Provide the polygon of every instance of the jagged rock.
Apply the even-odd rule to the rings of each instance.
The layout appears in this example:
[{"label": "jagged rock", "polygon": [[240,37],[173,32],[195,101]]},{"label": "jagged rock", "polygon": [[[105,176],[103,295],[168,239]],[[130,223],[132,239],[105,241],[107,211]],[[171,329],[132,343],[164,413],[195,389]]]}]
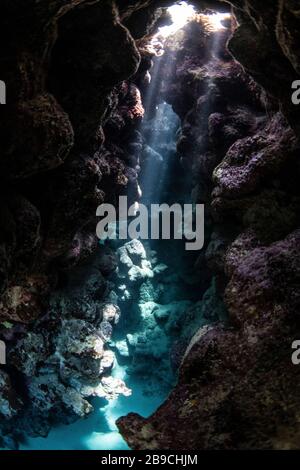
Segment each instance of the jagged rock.
[{"label": "jagged rock", "polygon": [[228,233],[228,234],[216,230],[216,231],[212,233],[210,241],[207,248],[205,252],[205,259],[209,268],[214,272],[222,273],[224,270],[224,260],[227,248],[230,243],[232,238],[232,234]]},{"label": "jagged rock", "polygon": [[117,259],[116,255],[112,249],[108,248],[104,247],[106,248],[102,248],[100,252],[97,256],[97,265],[99,269],[104,276],[108,276],[114,272],[116,270],[117,266]]},{"label": "jagged rock", "polygon": [[[299,269],[298,264],[299,255],[297,249],[297,245],[299,242],[300,231],[296,231],[283,240],[273,244],[268,247],[254,247],[250,248],[246,245],[243,256],[239,258],[241,264],[233,266],[231,263],[230,268],[233,272],[231,279],[226,288],[226,302],[230,312],[230,316],[233,321],[239,323],[241,327],[246,327],[249,321],[249,316],[251,316],[251,323],[255,322],[256,318],[260,319],[263,311],[264,320],[266,321],[265,328],[271,327],[272,323],[271,318],[268,323],[266,318],[284,315],[285,308],[291,315],[292,311],[296,313],[300,297],[295,283]],[[232,259],[232,253],[228,252],[228,260]],[[238,291],[239,295],[235,295]]]},{"label": "jagged rock", "polygon": [[111,377],[103,377],[101,380],[101,385],[102,385],[105,396],[108,400],[112,400],[114,399],[119,395],[130,396],[132,392],[131,391],[131,390],[127,388],[125,384],[121,379],[116,378],[109,376]]},{"label": "jagged rock", "polygon": [[77,232],[73,239],[70,247],[68,251],[61,257],[60,262],[61,266],[66,269],[70,269],[72,267],[85,262],[92,257],[98,246],[98,242],[97,238],[95,234],[91,233],[86,229]]},{"label": "jagged rock", "polygon": [[99,331],[90,324],[81,320],[65,320],[63,322],[62,329],[56,341],[56,350],[62,359],[62,364],[65,369],[64,374],[71,376],[73,371],[79,376],[83,378],[95,379],[99,378],[101,359],[104,353],[103,348],[104,343]]},{"label": "jagged rock", "polygon": [[101,358],[103,354],[103,343],[98,334],[96,329],[90,324],[82,320],[77,320],[74,319],[70,320],[64,320],[62,326],[62,330],[57,339],[57,347],[59,352],[63,355],[83,353],[88,350],[93,351],[94,358]]},{"label": "jagged rock", "polygon": [[109,350],[105,350],[100,364],[100,373],[106,373],[111,371],[114,365],[115,357],[113,352]]},{"label": "jagged rock", "polygon": [[39,376],[31,381],[29,385],[29,395],[32,402],[32,406],[36,409],[37,414],[41,414],[44,413],[49,414],[55,410],[58,404],[62,404],[68,410],[74,413],[79,417],[83,417],[91,412],[93,408],[87,401],[83,399],[81,395],[72,388],[64,386],[62,382],[60,382],[57,376],[53,374],[53,375],[48,374],[43,376]]},{"label": "jagged rock", "polygon": [[130,268],[128,272],[128,280],[134,283],[138,281],[142,280],[146,278],[152,278],[154,274],[153,273],[150,262],[146,260],[143,260],[141,264],[143,265],[140,267],[135,265]]},{"label": "jagged rock", "polygon": [[216,185],[213,196],[220,197],[235,198],[255,191],[261,182],[271,173],[277,173],[281,168],[284,163],[293,153],[293,148],[296,142],[296,137],[293,131],[289,128],[284,126],[281,115],[276,115],[274,119],[268,124],[265,130],[252,137],[237,141],[229,150],[222,162],[214,171],[214,178]]},{"label": "jagged rock", "polygon": [[[180,429],[184,430],[185,439],[184,446],[192,449],[199,445],[204,448],[280,448],[285,441],[287,446],[296,446],[285,434],[286,425],[282,431],[282,410],[288,407],[291,421],[297,420],[298,396],[297,387],[291,389],[288,384],[299,375],[299,369],[293,366],[290,359],[290,345],[295,334],[294,323],[287,321],[287,315],[296,315],[299,308],[299,297],[293,273],[298,270],[296,247],[299,242],[299,230],[282,241],[275,243],[269,247],[250,247],[245,236],[246,252],[239,259],[239,263],[231,266],[232,277],[226,289],[226,300],[230,317],[239,328],[227,330],[217,327],[206,329],[204,333],[196,335],[186,353],[180,372],[179,384],[166,402],[153,416],[146,420],[137,415],[132,414],[118,421],[118,425],[133,448],[171,448],[175,443],[176,448],[181,448],[183,436]],[[177,431],[170,433],[169,422],[181,423]],[[220,415],[225,406],[232,422],[228,429],[228,415],[222,419]],[[233,431],[239,422],[239,434]],[[224,375],[224,363],[227,371]],[[283,271],[285,283],[282,276]]]},{"label": "jagged rock", "polygon": [[[111,2],[101,6],[97,2],[82,8],[75,8],[61,20],[58,39],[53,55],[52,70],[56,74],[52,79],[52,86],[56,90],[62,104],[69,114],[77,137],[81,140],[81,145],[95,139],[95,135],[101,121],[101,117],[107,109],[107,96],[113,87],[129,77],[137,70],[140,60],[140,55],[129,32],[120,22],[115,9]],[[82,84],[82,80],[89,85],[89,93]],[[81,113],[83,104],[85,109],[85,113]],[[88,58],[85,51],[89,51]]]},{"label": "jagged rock", "polygon": [[21,400],[16,394],[12,385],[10,378],[8,374],[2,370],[0,370],[0,415],[6,419],[10,419],[16,415],[22,404]]},{"label": "jagged rock", "polygon": [[15,347],[9,352],[9,356],[8,361],[12,364],[20,371],[26,375],[30,377],[34,376],[37,370],[38,364],[41,364],[46,361],[46,360],[49,355],[49,347],[43,335],[31,332],[29,332],[25,337],[18,341]]},{"label": "jagged rock", "polygon": [[2,294],[8,286],[9,273],[13,267],[18,267],[18,277],[21,278],[23,274],[32,268],[40,247],[41,240],[40,227],[41,223],[39,211],[28,199],[20,195],[10,191],[6,195],[1,197],[0,206],[1,230],[0,234],[1,240],[0,257],[1,255],[1,282],[0,287]]},{"label": "jagged rock", "polygon": [[109,304],[104,304],[100,309],[100,314],[102,317],[103,321],[112,323],[113,324],[117,324],[119,320],[120,316],[120,310],[118,306],[114,304],[111,304],[107,303]]},{"label": "jagged rock", "polygon": [[103,298],[106,293],[108,288],[108,284],[99,270],[92,266],[90,267],[78,267],[73,270],[71,275],[69,276],[67,285],[62,289],[56,292],[51,299],[51,304],[52,310],[57,316],[57,311],[60,310],[64,317],[82,319],[91,322],[98,322],[101,318],[99,320],[98,301]]},{"label": "jagged rock", "polygon": [[[299,60],[297,41],[300,19],[293,1],[263,4],[250,0],[243,2],[231,0],[238,23],[229,42],[229,49],[245,68],[234,62],[223,47],[228,31],[213,39],[200,30],[199,24],[192,23],[166,46],[177,52],[174,68],[165,66],[162,96],[172,105],[183,122],[177,147],[185,167],[193,173],[193,197],[195,202],[211,203],[212,175],[214,171],[216,187],[213,192],[212,210],[206,209],[206,260],[216,277],[202,300],[186,312],[187,339],[192,330],[193,318],[203,315],[213,320],[229,318],[230,329],[218,326],[196,328],[189,346],[179,339],[173,346],[172,355],[176,368],[180,365],[179,382],[166,402],[148,420],[132,413],[118,421],[119,430],[133,449],[194,449],[299,448],[297,417],[299,391],[287,384],[298,382],[299,369],[292,366],[290,358],[290,345],[297,332],[298,290],[295,284],[299,261],[295,250],[299,232],[286,236],[298,228],[299,212],[297,200],[299,191],[294,187],[292,171],[299,176],[299,168],[294,158],[298,151],[294,130],[299,128],[299,116],[291,104],[291,84],[296,78]],[[214,45],[214,58],[208,53],[207,41]],[[224,288],[227,313],[221,298]],[[288,430],[291,425],[295,431],[292,437]],[[264,90],[248,76],[248,71]],[[286,413],[288,409],[289,423],[285,421]]]},{"label": "jagged rock", "polygon": [[[7,145],[13,140],[12,129],[18,137],[13,146],[8,149],[9,159],[2,161],[2,172],[4,169],[3,164],[10,178],[25,178],[39,172],[52,169],[62,164],[68,155],[74,143],[74,139],[73,130],[67,114],[63,110],[52,95],[43,93],[28,101],[23,102],[19,107],[17,117],[17,121],[11,124]],[[27,132],[23,133],[26,126]]]},{"label": "jagged rock", "polygon": [[99,326],[99,332],[100,336],[105,343],[109,341],[111,338],[113,330],[111,323],[108,321],[102,321]]},{"label": "jagged rock", "polygon": [[133,262],[129,256],[125,246],[119,248],[118,251],[119,260],[122,265],[128,270],[133,266]]},{"label": "jagged rock", "polygon": [[32,322],[40,315],[49,293],[49,286],[47,277],[43,275],[37,275],[33,274],[26,277],[19,284],[15,285],[13,284],[8,286],[0,302],[0,308],[1,312],[0,317],[3,321],[13,321],[27,324]]},{"label": "jagged rock", "polygon": [[261,244],[256,235],[251,229],[239,235],[230,246],[230,249],[226,251],[225,264],[225,268],[227,274],[230,278],[233,273],[243,261],[243,258],[249,254],[254,248],[261,246]]},{"label": "jagged rock", "polygon": [[[289,60],[294,67],[296,71],[300,74],[300,55],[299,42],[300,36],[299,23],[300,17],[299,10],[295,1],[293,0],[289,0],[285,2],[281,1],[279,8],[279,12],[277,20],[277,24],[276,35],[280,46],[282,50],[285,55]],[[298,23],[298,28],[296,26]]]},{"label": "jagged rock", "polygon": [[[146,279],[141,285],[139,291],[139,298],[141,302],[145,303],[150,301],[159,302],[161,296],[164,292],[164,287],[163,283],[157,283],[150,278]],[[159,274],[161,274],[156,272],[156,265],[153,269],[153,272],[155,277]]]},{"label": "jagged rock", "polygon": [[93,409],[92,405],[87,401],[82,399],[82,396],[72,388],[67,388],[62,398],[63,398],[63,402],[67,408],[69,408],[78,416],[82,418],[89,414]]},{"label": "jagged rock", "polygon": [[121,340],[123,341],[118,341],[115,343],[115,347],[118,354],[120,356],[123,358],[128,358],[130,355],[128,345],[126,340]]},{"label": "jagged rock", "polygon": [[165,273],[165,272],[168,268],[168,266],[167,265],[163,263],[160,263],[156,265],[153,269],[154,276],[155,275],[159,275]]},{"label": "jagged rock", "polygon": [[132,273],[136,273],[141,266],[143,261],[146,261],[146,252],[142,243],[138,240],[132,240],[118,249],[118,254],[120,263],[122,264],[127,271],[132,269]]},{"label": "jagged rock", "polygon": [[[201,304],[201,314],[205,320],[207,320],[210,322],[217,322],[218,320],[226,322],[228,317],[227,311],[222,298],[218,290],[216,279],[214,278],[210,287],[204,294]],[[186,321],[187,326],[189,321]]]}]

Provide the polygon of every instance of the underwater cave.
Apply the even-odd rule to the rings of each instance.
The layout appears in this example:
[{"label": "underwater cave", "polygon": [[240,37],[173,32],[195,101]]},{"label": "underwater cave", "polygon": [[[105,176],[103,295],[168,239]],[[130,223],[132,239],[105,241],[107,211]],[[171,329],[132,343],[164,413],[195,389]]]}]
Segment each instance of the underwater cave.
[{"label": "underwater cave", "polygon": [[[60,0],[46,1],[20,0],[16,3],[4,0],[0,6],[0,78],[6,86],[6,102],[1,108],[0,273],[0,345],[4,345],[0,368],[0,445],[1,449],[39,450],[166,450],[299,449],[300,367],[292,363],[292,343],[300,337],[300,278],[299,107],[291,99],[300,71],[300,9],[293,0],[260,3],[255,0],[198,0],[190,1],[146,0]],[[179,219],[179,236],[175,212],[153,237],[153,207],[190,208],[191,226]],[[97,230],[99,207],[112,208],[117,220],[103,224],[107,234],[102,237]],[[124,219],[118,202],[125,197],[132,209]],[[191,236],[204,235],[200,249],[192,249]],[[203,207],[202,230],[198,233],[197,207]]]}]

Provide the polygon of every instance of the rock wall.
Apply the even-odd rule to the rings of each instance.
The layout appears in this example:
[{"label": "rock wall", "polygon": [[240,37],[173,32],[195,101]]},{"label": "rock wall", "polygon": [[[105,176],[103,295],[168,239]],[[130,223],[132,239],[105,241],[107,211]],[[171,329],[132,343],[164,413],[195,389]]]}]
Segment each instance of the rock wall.
[{"label": "rock wall", "polygon": [[229,32],[204,34],[202,19],[190,24],[167,44],[167,52],[174,60],[166,62],[161,96],[171,104],[182,120],[182,128],[177,147],[183,163],[193,174],[193,195],[196,202],[205,202],[207,209],[205,264],[202,255],[198,261],[215,275],[229,315],[229,325],[202,328],[195,335],[186,351],[180,367],[178,384],[164,404],[148,420],[133,413],[118,420],[119,429],[133,449],[296,449],[300,446],[298,421],[299,393],[299,370],[291,361],[291,344],[299,335],[299,288],[297,280],[299,273],[299,191],[297,183],[299,176],[299,112],[291,102],[291,83],[298,77],[297,66],[299,59],[293,40],[283,39],[282,30],[298,35],[299,29],[299,10],[294,2],[264,3],[246,1],[233,3],[239,26],[231,25],[234,32],[228,43],[229,50],[244,66],[233,61],[226,47]]},{"label": "rock wall", "polygon": [[[0,249],[1,290],[0,313],[0,337],[7,345],[7,366],[1,367],[0,408],[1,446],[16,447],[22,435],[46,435],[54,423],[72,421],[89,413],[92,408],[86,398],[96,395],[108,397],[129,392],[121,382],[113,381],[109,373],[113,363],[113,354],[105,345],[111,336],[114,319],[105,319],[106,310],[113,312],[118,309],[109,300],[109,284],[103,276],[108,276],[107,268],[103,273],[91,258],[97,246],[95,210],[102,201],[113,202],[126,187],[135,199],[137,190],[136,173],[125,149],[114,144],[132,132],[144,113],[138,90],[123,81],[137,72],[141,58],[132,36],[121,22],[117,6],[111,1],[60,0],[39,2],[24,0],[13,2],[4,0],[1,4],[1,49],[0,53],[1,79],[5,81],[7,90],[7,104],[1,108],[0,140],[1,144]],[[128,19],[144,2],[136,2],[125,12]],[[78,276],[82,277],[82,291],[78,287]]]}]

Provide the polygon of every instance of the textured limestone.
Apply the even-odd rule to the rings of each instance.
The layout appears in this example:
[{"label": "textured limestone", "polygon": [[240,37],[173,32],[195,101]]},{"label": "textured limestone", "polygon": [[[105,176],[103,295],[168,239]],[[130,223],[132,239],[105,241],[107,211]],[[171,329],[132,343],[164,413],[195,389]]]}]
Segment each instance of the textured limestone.
[{"label": "textured limestone", "polygon": [[[176,43],[176,60],[165,81],[164,98],[172,104],[183,123],[177,147],[185,165],[194,172],[194,199],[209,204],[208,217],[212,216],[208,226],[209,233],[205,256],[199,256],[198,263],[203,266],[203,257],[216,275],[212,300],[208,304],[208,315],[216,311],[215,299],[223,295],[229,316],[228,323],[222,326],[205,327],[197,331],[185,352],[183,361],[178,360],[177,344],[174,348],[174,364],[180,367],[178,384],[167,400],[153,415],[146,419],[132,413],[118,420],[119,429],[133,449],[298,449],[300,444],[298,419],[299,395],[299,369],[291,363],[291,343],[300,334],[298,325],[299,295],[298,277],[299,259],[297,248],[299,241],[299,193],[293,174],[299,176],[299,143],[294,132],[299,127],[299,116],[291,104],[291,83],[298,75],[299,56],[296,42],[299,29],[299,16],[295,2],[283,1],[279,2],[232,1],[239,25],[229,42],[229,49],[243,65],[244,70],[223,51],[224,41],[214,58],[205,55],[207,41],[198,25],[190,25]],[[192,41],[191,31],[198,31],[197,40]],[[258,82],[251,80],[245,70]]]},{"label": "textured limestone", "polygon": [[[229,318],[236,327],[227,330],[216,327],[207,329],[192,342],[180,370],[179,384],[163,406],[148,420],[132,414],[117,423],[129,442],[135,449],[156,448],[194,449],[199,447],[209,449],[278,448],[298,448],[298,438],[291,439],[287,431],[291,426],[298,437],[297,411],[299,404],[299,369],[291,364],[290,353],[292,339],[298,332],[296,317],[299,307],[299,291],[297,285],[297,278],[299,267],[299,255],[297,249],[299,241],[299,230],[283,240],[268,247],[248,249],[248,253],[242,256],[238,265],[233,270],[233,275],[226,289],[226,302],[229,309]],[[282,422],[283,414],[288,421]],[[172,428],[169,423],[177,424]],[[296,385],[290,388],[290,382]]]},{"label": "textured limestone", "polygon": [[0,373],[0,415],[6,419],[10,419],[17,413],[19,408],[21,404],[21,400],[17,397],[15,392],[13,388],[8,374],[1,370]]}]

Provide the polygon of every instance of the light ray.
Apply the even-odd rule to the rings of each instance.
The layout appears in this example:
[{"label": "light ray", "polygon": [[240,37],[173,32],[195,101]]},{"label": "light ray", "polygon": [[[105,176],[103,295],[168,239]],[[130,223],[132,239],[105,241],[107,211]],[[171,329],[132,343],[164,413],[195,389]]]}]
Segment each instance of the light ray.
[{"label": "light ray", "polygon": [[172,6],[167,10],[171,17],[172,23],[171,25],[165,26],[160,28],[157,36],[165,38],[173,34],[183,27],[186,23],[192,20],[195,15],[195,11],[194,6],[190,5],[184,1],[180,3]]},{"label": "light ray", "polygon": [[206,15],[213,29],[216,31],[224,29],[226,29],[222,22],[227,19],[230,19],[231,17],[230,13],[212,13],[214,14]]}]

